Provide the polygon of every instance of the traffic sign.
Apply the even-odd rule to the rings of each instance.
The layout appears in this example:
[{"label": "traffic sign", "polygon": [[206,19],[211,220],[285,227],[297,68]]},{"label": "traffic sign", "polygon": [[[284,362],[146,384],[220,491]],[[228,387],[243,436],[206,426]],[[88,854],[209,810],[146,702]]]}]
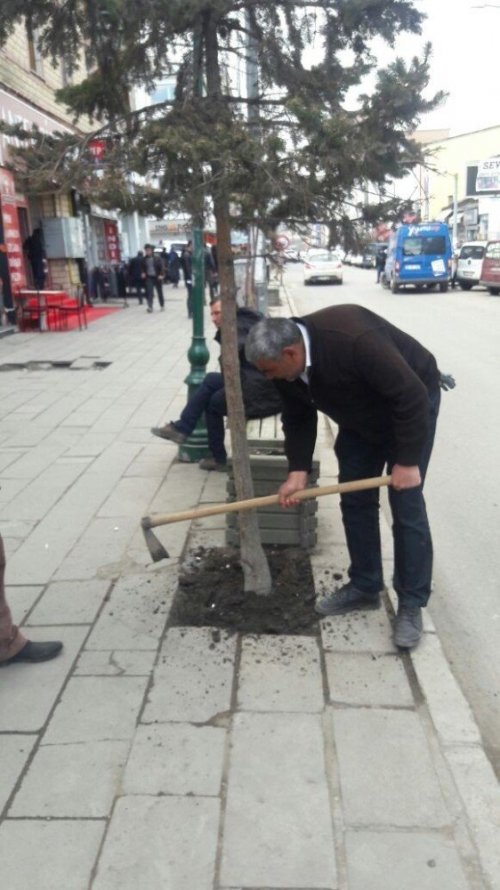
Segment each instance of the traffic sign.
[{"label": "traffic sign", "polygon": [[276,237],[275,241],[275,245],[276,249],[280,250],[284,250],[288,247],[290,243],[290,239],[285,235],[283,234]]}]

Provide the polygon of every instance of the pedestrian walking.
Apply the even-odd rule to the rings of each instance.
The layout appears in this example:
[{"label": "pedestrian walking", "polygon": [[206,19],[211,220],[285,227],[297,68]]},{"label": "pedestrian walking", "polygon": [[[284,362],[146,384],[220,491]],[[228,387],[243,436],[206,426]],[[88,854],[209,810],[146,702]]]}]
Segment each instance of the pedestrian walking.
[{"label": "pedestrian walking", "polygon": [[164,268],[163,263],[160,257],[154,254],[154,249],[152,244],[146,244],[144,249],[145,253],[142,259],[142,278],[145,283],[147,306],[147,312],[151,313],[153,310],[153,303],[154,293],[156,289],[161,311],[164,311],[163,281],[164,277]]},{"label": "pedestrian walking", "polygon": [[[294,495],[306,487],[316,439],[317,411],[321,411],[338,423],[338,433],[334,447],[339,465],[339,482],[380,476],[385,465],[392,478],[388,497],[393,518],[394,560],[394,588],[400,601],[394,626],[394,642],[400,648],[416,647],[422,634],[422,610],[430,597],[433,550],[423,494],[423,485],[432,449],[440,400],[440,375],[434,356],[416,340],[371,311],[356,305],[338,305],[295,319],[263,319],[249,333],[246,344],[246,358],[276,383],[284,404],[282,417],[290,474],[279,490],[281,506],[294,505]],[[379,526],[379,494],[377,489],[341,495],[341,508],[350,559],[349,583],[317,600],[316,609],[321,615],[343,614],[358,609],[378,609],[384,585]]]},{"label": "pedestrian walking", "polygon": [[180,263],[187,292],[187,314],[189,319],[191,319],[193,315],[193,276],[192,253],[192,241],[190,240],[183,249],[181,254]]},{"label": "pedestrian walking", "polygon": [[168,279],[172,284],[174,288],[177,288],[180,280],[180,257],[176,250],[172,246],[167,256],[167,260],[168,264],[167,268],[168,272]]},{"label": "pedestrian walking", "polygon": [[139,250],[136,256],[131,258],[129,262],[127,271],[128,275],[129,286],[134,290],[138,298],[139,305],[142,305],[146,294],[146,290],[145,281],[142,276],[143,274],[143,262],[144,252]]}]

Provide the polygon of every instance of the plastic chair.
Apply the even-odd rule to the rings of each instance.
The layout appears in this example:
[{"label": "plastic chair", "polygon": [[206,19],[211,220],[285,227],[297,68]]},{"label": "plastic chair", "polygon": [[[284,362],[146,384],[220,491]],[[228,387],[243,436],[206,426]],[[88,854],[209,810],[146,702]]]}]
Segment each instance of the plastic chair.
[{"label": "plastic chair", "polygon": [[16,317],[16,321],[19,331],[22,332],[35,328],[40,329],[40,307],[39,300],[25,294],[19,289],[14,295],[14,305]]},{"label": "plastic chair", "polygon": [[57,308],[59,315],[60,330],[67,329],[68,323],[68,316],[77,314],[79,330],[87,327],[87,322],[85,296],[85,290],[83,285],[78,285],[76,289],[76,294],[74,298],[68,298],[59,304]]}]

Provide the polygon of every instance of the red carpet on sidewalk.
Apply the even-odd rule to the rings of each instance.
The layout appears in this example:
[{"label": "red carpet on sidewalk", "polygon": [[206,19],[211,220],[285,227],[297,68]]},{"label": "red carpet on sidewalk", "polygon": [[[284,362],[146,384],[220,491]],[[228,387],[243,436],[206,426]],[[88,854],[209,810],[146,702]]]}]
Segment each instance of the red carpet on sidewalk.
[{"label": "red carpet on sidewalk", "polygon": [[[88,324],[102,317],[114,312],[120,311],[123,307],[119,306],[108,307],[106,306],[92,307],[86,306],[86,319]],[[79,328],[78,319],[78,315],[76,312],[67,315],[67,316],[63,330],[71,330]]]}]

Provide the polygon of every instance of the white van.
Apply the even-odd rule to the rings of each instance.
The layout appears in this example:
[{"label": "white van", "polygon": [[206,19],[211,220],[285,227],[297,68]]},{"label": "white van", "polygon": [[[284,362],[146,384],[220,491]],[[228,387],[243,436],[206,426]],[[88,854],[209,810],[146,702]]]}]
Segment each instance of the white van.
[{"label": "white van", "polygon": [[469,290],[475,285],[479,284],[481,273],[483,260],[487,245],[487,241],[471,241],[463,244],[460,250],[457,263],[456,280],[461,289],[465,290]]}]

